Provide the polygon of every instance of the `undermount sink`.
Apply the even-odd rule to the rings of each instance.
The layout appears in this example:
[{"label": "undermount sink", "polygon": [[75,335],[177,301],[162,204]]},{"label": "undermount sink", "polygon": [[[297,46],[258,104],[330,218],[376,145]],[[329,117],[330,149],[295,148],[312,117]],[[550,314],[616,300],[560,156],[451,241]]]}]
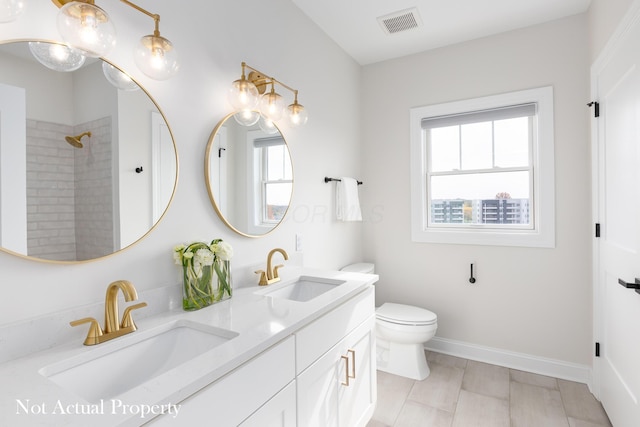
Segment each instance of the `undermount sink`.
[{"label": "undermount sink", "polygon": [[102,344],[80,356],[52,364],[40,369],[39,373],[63,388],[90,402],[98,402],[102,399],[108,399],[126,392],[145,382],[158,376],[238,336],[235,332],[181,319],[162,326],[150,336],[139,331],[126,338],[135,338],[135,334],[139,334],[140,339],[129,345],[121,345],[126,341],[115,340],[106,344]]},{"label": "undermount sink", "polygon": [[305,302],[317,297],[329,291],[346,282],[344,280],[340,280],[317,277],[309,276],[300,276],[297,280],[278,289],[265,293],[266,296],[291,300],[294,301]]}]

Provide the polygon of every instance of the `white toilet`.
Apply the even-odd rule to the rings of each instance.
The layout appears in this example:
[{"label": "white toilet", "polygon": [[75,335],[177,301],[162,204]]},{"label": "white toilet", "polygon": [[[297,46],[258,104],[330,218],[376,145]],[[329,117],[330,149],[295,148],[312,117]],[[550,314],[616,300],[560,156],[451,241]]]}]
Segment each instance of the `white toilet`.
[{"label": "white toilet", "polygon": [[[436,314],[426,309],[408,305],[389,303],[385,303],[376,309],[377,369],[389,373],[417,380],[422,380],[428,377],[430,372],[424,352],[424,343],[431,339],[435,334],[437,329],[437,318]],[[365,273],[374,273],[374,265],[370,263],[357,263],[344,267],[342,271]]]}]

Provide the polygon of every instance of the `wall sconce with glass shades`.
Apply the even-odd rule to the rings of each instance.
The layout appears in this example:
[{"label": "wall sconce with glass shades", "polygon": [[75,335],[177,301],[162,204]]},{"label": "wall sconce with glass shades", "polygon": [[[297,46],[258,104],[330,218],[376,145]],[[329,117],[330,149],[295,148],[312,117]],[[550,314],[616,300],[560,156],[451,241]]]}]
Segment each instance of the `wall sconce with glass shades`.
[{"label": "wall sconce with glass shades", "polygon": [[[309,117],[307,111],[298,101],[298,90],[294,89],[280,81],[242,62],[242,71],[241,78],[233,82],[228,94],[229,102],[236,112],[233,117],[240,125],[249,126],[259,123],[260,128],[267,133],[275,133],[277,129],[274,124],[286,114],[289,124],[293,127],[305,125]],[[293,103],[287,106],[283,97],[274,91],[276,83],[294,93]],[[245,69],[251,70],[247,77]],[[266,90],[270,85],[270,91]]]},{"label": "wall sconce with glass shades", "polygon": [[[114,24],[105,11],[96,5],[94,0],[51,0],[60,9],[57,18],[57,24],[58,30],[67,47],[60,45],[52,45],[59,47],[38,49],[38,53],[32,51],[38,60],[53,69],[61,68],[57,71],[70,71],[69,60],[75,64],[79,61],[78,56],[99,58],[109,54],[116,45],[116,32]],[[155,26],[153,34],[142,37],[134,52],[134,60],[139,69],[148,77],[158,80],[165,80],[173,76],[177,71],[179,66],[175,49],[170,41],[160,35],[159,27],[160,15],[151,13],[127,0],[119,1],[150,17],[154,20]],[[0,0],[0,22],[9,22],[17,19],[24,9],[25,0]]]}]

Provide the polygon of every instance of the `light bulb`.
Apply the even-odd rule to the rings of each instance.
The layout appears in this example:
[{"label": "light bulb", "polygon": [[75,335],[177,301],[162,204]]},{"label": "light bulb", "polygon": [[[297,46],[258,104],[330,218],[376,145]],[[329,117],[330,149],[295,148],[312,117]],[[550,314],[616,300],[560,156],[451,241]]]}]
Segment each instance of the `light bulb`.
[{"label": "light bulb", "polygon": [[272,89],[270,93],[265,93],[260,99],[259,108],[261,113],[266,117],[273,121],[278,121],[282,117],[285,107],[285,103],[283,98]]},{"label": "light bulb", "polygon": [[10,22],[15,20],[24,10],[25,2],[21,0],[0,0],[0,22]]},{"label": "light bulb", "polygon": [[65,61],[69,58],[70,54],[68,46],[65,46],[57,44],[51,44],[48,50],[51,58],[61,62]]},{"label": "light bulb", "polygon": [[259,99],[259,92],[255,85],[251,82],[245,79],[244,74],[241,79],[234,81],[229,89],[227,96],[229,102],[234,110],[252,110],[257,107]]},{"label": "light bulb", "polygon": [[278,129],[273,121],[261,115],[260,116],[258,124],[261,130],[267,134],[273,134],[278,133]]},{"label": "light bulb", "polygon": [[29,42],[29,48],[34,57],[43,65],[52,70],[62,72],[70,72],[79,69],[84,63],[86,58],[78,51],[68,46],[54,43],[40,42]]},{"label": "light bulb", "polygon": [[302,126],[306,124],[308,120],[308,114],[305,108],[300,104],[299,105],[296,100],[295,102],[287,107],[287,112],[288,120],[291,126],[291,127],[295,127]]},{"label": "light bulb", "polygon": [[175,48],[169,40],[163,37],[156,35],[147,35],[142,38],[134,53],[134,59],[137,65],[144,74],[151,78],[158,80],[165,80],[174,76],[179,69],[179,65]]},{"label": "light bulb", "polygon": [[257,123],[261,116],[258,111],[246,110],[242,110],[234,114],[234,118],[240,125],[245,126],[251,126]]},{"label": "light bulb", "polygon": [[85,56],[96,57],[106,56],[115,46],[116,40],[116,32],[113,24],[106,13],[100,8],[92,4],[74,1],[66,4],[60,10],[57,17],[57,25],[60,33],[65,42],[74,48],[80,50]]},{"label": "light bulb", "polygon": [[102,66],[103,73],[108,81],[114,86],[118,89],[125,91],[134,91],[140,89],[136,82],[132,80],[129,76],[117,68],[107,62],[103,61]]}]

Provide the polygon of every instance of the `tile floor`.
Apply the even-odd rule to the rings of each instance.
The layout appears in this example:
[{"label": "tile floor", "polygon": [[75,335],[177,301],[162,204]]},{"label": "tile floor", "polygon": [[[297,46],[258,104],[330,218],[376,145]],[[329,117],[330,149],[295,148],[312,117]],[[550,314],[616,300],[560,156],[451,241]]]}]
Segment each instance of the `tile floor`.
[{"label": "tile floor", "polygon": [[423,381],[416,381],[378,371],[378,402],[374,415],[366,427],[553,427],[557,426],[572,427],[602,427],[611,425],[601,405],[592,395],[585,384],[558,379],[427,351],[431,375]]}]

